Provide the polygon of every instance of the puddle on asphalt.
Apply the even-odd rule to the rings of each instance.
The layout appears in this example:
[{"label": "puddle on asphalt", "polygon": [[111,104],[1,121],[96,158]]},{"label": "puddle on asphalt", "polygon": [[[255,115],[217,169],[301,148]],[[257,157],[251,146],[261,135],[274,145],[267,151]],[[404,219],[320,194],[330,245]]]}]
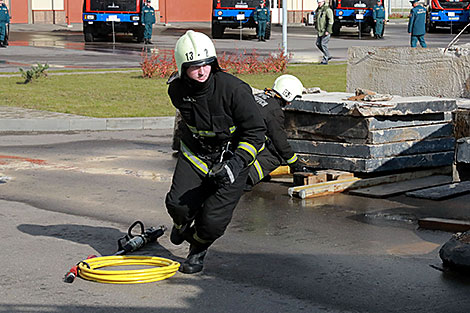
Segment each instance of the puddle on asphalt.
[{"label": "puddle on asphalt", "polygon": [[414,215],[409,213],[397,212],[368,212],[352,216],[351,218],[361,222],[374,225],[393,224],[402,224],[413,225],[417,224],[418,218]]}]

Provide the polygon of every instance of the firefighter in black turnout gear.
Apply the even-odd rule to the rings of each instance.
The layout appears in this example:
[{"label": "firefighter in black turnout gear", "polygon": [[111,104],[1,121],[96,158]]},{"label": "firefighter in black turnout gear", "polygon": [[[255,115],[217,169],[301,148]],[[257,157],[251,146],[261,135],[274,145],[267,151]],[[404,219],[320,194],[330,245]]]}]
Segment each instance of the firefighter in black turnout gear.
[{"label": "firefighter in black turnout gear", "polygon": [[204,34],[190,30],[180,37],[175,46],[175,56],[178,72],[170,76],[168,93],[174,106],[180,111],[184,123],[181,133],[180,149],[171,187],[166,197],[166,207],[174,223],[170,237],[172,243],[178,245],[186,241],[190,243],[189,255],[180,268],[181,272],[190,274],[200,272],[203,268],[203,261],[209,246],[217,239],[223,235],[232,217],[233,211],[242,195],[247,180],[249,169],[256,159],[258,152],[264,146],[265,128],[258,106],[254,100],[250,86],[230,74],[221,71],[217,61],[215,48],[210,38]]},{"label": "firefighter in black turnout gear", "polygon": [[256,184],[266,177],[275,169],[282,164],[288,164],[292,172],[301,172],[305,170],[305,164],[297,156],[293,151],[287,140],[287,136],[284,125],[284,114],[282,108],[287,105],[295,99],[302,97],[303,86],[301,82],[297,77],[288,74],[278,77],[275,82],[272,89],[266,88],[264,93],[256,94],[254,97],[259,106],[267,129],[266,136],[267,136],[265,148],[259,152],[257,159],[250,169],[249,176],[245,190],[248,191]]}]

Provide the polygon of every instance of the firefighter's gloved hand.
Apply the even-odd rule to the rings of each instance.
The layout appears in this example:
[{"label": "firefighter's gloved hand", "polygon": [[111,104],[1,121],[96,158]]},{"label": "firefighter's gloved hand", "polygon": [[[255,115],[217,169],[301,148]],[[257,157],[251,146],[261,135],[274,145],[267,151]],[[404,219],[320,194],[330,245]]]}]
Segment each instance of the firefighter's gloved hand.
[{"label": "firefighter's gloved hand", "polygon": [[293,163],[289,165],[291,173],[302,172],[309,172],[309,170],[306,163],[298,159],[298,160]]},{"label": "firefighter's gloved hand", "polygon": [[242,170],[244,166],[244,162],[238,155],[234,155],[231,159],[225,161],[217,164],[210,170],[209,174],[209,178],[213,179],[214,182],[219,186],[226,186],[232,184],[237,178]]}]

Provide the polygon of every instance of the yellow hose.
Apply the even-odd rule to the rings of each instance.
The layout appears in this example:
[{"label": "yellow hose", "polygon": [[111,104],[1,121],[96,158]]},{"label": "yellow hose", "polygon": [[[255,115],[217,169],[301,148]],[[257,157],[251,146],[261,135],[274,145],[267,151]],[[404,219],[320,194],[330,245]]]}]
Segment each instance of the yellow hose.
[{"label": "yellow hose", "polygon": [[[103,257],[98,257],[85,260],[79,263],[78,267],[79,271],[79,276],[85,279],[102,283],[127,284],[148,283],[163,280],[174,275],[180,266],[178,262],[159,257],[143,256],[105,256]],[[118,266],[131,266],[129,265],[146,266],[152,266],[154,267],[132,270],[104,270],[99,268]]]}]

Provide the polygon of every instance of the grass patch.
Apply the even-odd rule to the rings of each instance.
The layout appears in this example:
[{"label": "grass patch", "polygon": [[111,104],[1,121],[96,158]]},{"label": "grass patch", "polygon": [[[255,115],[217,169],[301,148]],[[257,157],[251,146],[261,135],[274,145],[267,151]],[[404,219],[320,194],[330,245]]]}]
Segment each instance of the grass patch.
[{"label": "grass patch", "polygon": [[[174,109],[167,94],[166,78],[143,79],[139,73],[111,73],[104,74],[58,75],[51,75],[46,79],[27,84],[22,84],[23,80],[19,77],[0,77],[0,93],[2,97],[0,105],[26,108],[96,117],[136,117],[169,116],[174,115]],[[305,87],[319,87],[323,90],[330,91],[345,91],[346,85],[346,64],[331,64],[327,66],[311,65],[290,65],[286,73],[297,76],[303,83]],[[270,74],[255,74],[239,75],[237,76],[259,90],[271,86],[280,74]]]}]

